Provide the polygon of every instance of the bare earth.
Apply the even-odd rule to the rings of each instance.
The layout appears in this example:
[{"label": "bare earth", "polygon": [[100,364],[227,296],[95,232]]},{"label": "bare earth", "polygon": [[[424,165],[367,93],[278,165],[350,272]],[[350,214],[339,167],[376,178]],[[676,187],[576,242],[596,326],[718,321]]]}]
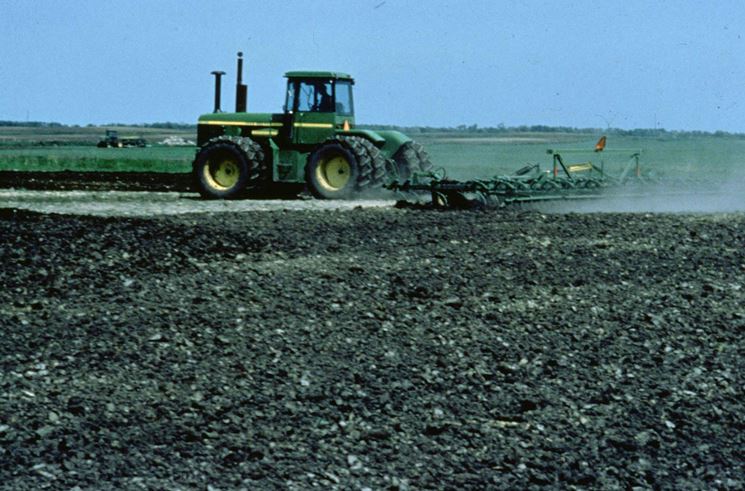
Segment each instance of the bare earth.
[{"label": "bare earth", "polygon": [[[225,204],[155,197],[138,209],[134,195],[117,212],[92,213],[97,197],[77,211],[63,200],[33,204],[29,197],[4,195],[0,217],[0,487],[4,489],[405,489],[742,489],[744,436],[745,214],[544,214],[533,212],[437,212],[337,204],[344,209],[259,211],[260,203],[230,203],[246,209],[217,210]],[[100,215],[155,215],[146,217],[40,214],[19,208]]]}]

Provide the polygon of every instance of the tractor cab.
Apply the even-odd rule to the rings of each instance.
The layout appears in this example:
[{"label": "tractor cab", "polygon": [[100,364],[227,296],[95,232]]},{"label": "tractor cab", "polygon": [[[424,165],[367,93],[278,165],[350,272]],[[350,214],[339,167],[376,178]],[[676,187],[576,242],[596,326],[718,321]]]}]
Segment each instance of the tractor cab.
[{"label": "tractor cab", "polygon": [[291,143],[298,145],[316,144],[325,140],[340,130],[349,130],[354,124],[352,86],[354,82],[350,75],[336,72],[319,72],[297,71],[284,74],[288,79],[286,98],[284,107],[286,122],[289,127]]}]

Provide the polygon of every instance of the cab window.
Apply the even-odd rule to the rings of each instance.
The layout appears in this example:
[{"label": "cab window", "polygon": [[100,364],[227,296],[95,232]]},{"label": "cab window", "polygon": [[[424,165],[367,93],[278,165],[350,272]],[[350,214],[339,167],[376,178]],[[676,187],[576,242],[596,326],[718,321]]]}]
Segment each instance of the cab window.
[{"label": "cab window", "polygon": [[315,80],[309,81],[301,81],[298,85],[298,101],[297,110],[300,112],[334,112],[333,97],[333,90],[331,81]]},{"label": "cab window", "polygon": [[335,99],[336,105],[335,110],[338,115],[343,116],[353,116],[352,82],[346,80],[341,80],[336,82],[335,87]]},{"label": "cab window", "polygon": [[291,112],[295,111],[295,91],[296,85],[293,81],[289,81],[287,87],[286,101],[284,108],[285,112]]}]

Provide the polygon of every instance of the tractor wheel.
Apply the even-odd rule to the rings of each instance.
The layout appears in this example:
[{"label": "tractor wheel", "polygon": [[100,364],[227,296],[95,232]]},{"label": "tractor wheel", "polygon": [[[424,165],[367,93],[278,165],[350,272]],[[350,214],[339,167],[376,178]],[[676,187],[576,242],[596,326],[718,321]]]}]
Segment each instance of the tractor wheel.
[{"label": "tractor wheel", "polygon": [[310,155],[306,169],[306,182],[310,191],[315,197],[325,199],[340,199],[349,198],[361,191],[381,184],[385,176],[385,160],[379,150],[370,142],[362,137],[350,136],[341,136],[324,143]]},{"label": "tractor wheel", "polygon": [[398,180],[402,182],[411,179],[413,172],[431,172],[433,166],[431,162],[428,154],[421,144],[414,141],[410,141],[402,145],[394,155],[393,159],[396,164],[396,170],[398,174]]},{"label": "tractor wheel", "polygon": [[256,188],[260,183],[264,157],[264,152],[258,144],[249,138],[243,137],[223,137],[214,138],[205,144],[198,153],[193,164],[193,175],[197,191],[206,199],[231,199],[240,197],[247,191]]}]

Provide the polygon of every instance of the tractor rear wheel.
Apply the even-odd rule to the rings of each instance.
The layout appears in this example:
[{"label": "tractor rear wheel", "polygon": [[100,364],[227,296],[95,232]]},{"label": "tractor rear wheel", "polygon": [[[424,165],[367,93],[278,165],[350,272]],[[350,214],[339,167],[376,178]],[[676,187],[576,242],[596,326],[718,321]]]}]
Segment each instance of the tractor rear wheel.
[{"label": "tractor rear wheel", "polygon": [[214,138],[206,143],[198,153],[193,164],[193,175],[197,191],[206,199],[231,199],[240,197],[247,191],[256,188],[260,183],[264,154],[260,146],[250,138],[242,137],[222,137]]},{"label": "tractor rear wheel", "polygon": [[421,144],[414,141],[410,141],[403,144],[393,156],[398,174],[398,181],[404,181],[410,179],[414,172],[430,172],[433,166],[431,162],[428,154]]},{"label": "tractor rear wheel", "polygon": [[350,136],[341,136],[324,143],[310,155],[306,169],[306,182],[310,192],[317,198],[328,199],[339,199],[350,198],[356,193],[381,184],[385,174],[385,161],[380,152],[372,143],[362,137]]}]

